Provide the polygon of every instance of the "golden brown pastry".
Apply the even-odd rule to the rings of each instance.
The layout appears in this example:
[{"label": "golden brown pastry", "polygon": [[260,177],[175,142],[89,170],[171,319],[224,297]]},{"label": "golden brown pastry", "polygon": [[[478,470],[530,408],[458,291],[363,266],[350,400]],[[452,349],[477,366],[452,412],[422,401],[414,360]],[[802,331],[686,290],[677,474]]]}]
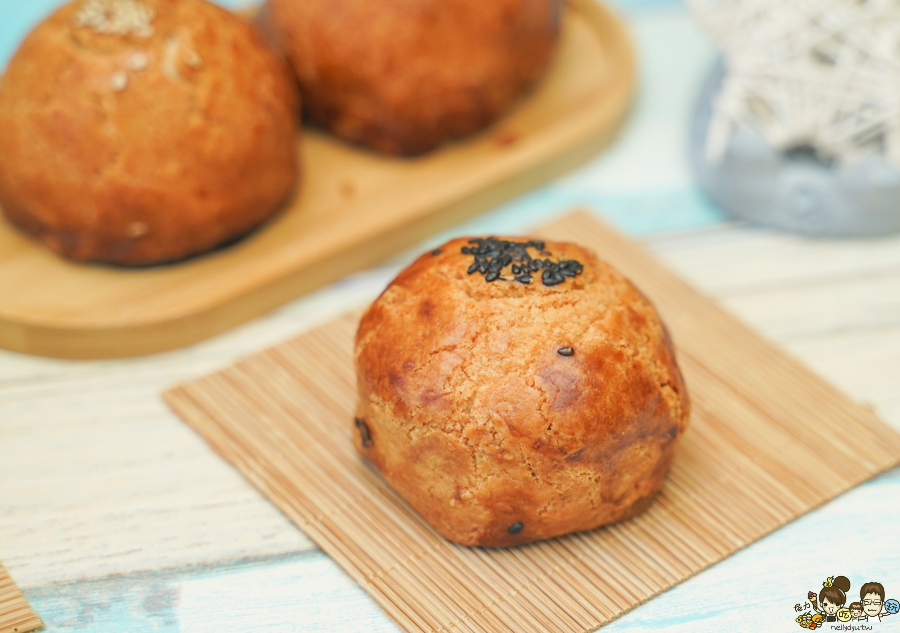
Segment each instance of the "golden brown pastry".
[{"label": "golden brown pastry", "polygon": [[561,0],[277,0],[269,0],[264,16],[265,28],[285,51],[299,79],[306,113],[312,121],[349,140],[389,154],[414,155],[431,150],[448,139],[472,133],[489,125],[537,81],[549,64],[558,39]]},{"label": "golden brown pastry", "polygon": [[573,244],[492,238],[453,241],[422,257],[401,273],[364,314],[357,333],[355,353],[359,394],[355,436],[357,448],[434,528],[448,539],[467,545],[508,546],[593,528],[629,517],[644,509],[661,486],[688,421],[689,401],[666,329],[651,303],[628,281],[586,249]]},{"label": "golden brown pastry", "polygon": [[204,251],[242,235],[269,217],[292,192],[297,176],[295,136],[297,104],[296,88],[285,63],[266,47],[255,31],[238,17],[204,0],[76,0],[53,13],[24,40],[0,82],[0,205],[11,220],[37,236],[57,252],[70,258],[125,264],[149,264],[173,260]]}]

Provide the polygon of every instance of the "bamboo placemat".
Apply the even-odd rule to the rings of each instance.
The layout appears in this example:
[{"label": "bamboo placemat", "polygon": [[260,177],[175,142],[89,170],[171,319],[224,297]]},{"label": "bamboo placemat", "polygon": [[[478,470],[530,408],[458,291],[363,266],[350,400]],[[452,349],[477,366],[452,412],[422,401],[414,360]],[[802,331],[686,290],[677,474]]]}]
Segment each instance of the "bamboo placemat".
[{"label": "bamboo placemat", "polygon": [[35,614],[14,582],[5,567],[0,562],[0,633],[23,633],[37,629],[43,625],[41,619]]},{"label": "bamboo placemat", "polygon": [[508,550],[466,548],[444,541],[356,455],[350,440],[356,398],[351,346],[359,314],[349,315],[206,378],[179,387],[165,394],[169,404],[328,553],[401,625],[411,631],[590,631],[859,483],[900,462],[900,436],[867,409],[855,403],[696,292],[643,251],[585,213],[568,216],[538,233],[546,238],[576,241],[591,247],[631,279],[655,302],[671,329],[694,405],[692,420],[670,474],[656,502],[637,518],[611,527]]}]

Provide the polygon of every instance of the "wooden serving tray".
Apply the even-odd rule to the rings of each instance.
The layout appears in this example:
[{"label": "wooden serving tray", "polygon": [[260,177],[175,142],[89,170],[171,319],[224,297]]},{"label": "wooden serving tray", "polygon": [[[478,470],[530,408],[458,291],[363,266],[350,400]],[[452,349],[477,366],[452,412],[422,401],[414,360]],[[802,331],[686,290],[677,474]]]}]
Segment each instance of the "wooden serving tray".
[{"label": "wooden serving tray", "polygon": [[357,401],[352,350],[359,314],[352,314],[243,361],[233,367],[166,393],[168,403],[357,581],[401,626],[411,631],[571,632],[592,630],[900,461],[900,434],[706,299],[636,246],[586,214],[574,214],[537,233],[547,239],[576,241],[593,249],[634,282],[654,302],[670,328],[693,405],[690,425],[662,490],[648,510],[633,519],[609,527],[506,550],[461,547],[443,539],[357,455],[352,443],[353,417]]},{"label": "wooden serving tray", "polygon": [[72,358],[124,357],[163,351],[203,339],[266,312],[302,294],[376,262],[440,230],[564,172],[597,152],[613,136],[631,101],[634,82],[634,56],[623,24],[594,0],[569,0],[563,19],[561,49],[547,77],[523,103],[486,133],[416,160],[391,159],[360,151],[316,131],[305,131],[297,144],[304,168],[302,191],[285,212],[247,238],[228,248],[174,265],[137,269],[77,264],[62,260],[0,219],[0,347],[33,354]]}]

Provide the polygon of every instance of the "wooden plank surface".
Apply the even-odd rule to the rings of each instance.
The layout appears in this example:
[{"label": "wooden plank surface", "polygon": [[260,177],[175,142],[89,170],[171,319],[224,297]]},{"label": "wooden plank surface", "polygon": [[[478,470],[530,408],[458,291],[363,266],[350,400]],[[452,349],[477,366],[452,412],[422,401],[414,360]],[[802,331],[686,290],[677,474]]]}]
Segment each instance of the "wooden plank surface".
[{"label": "wooden plank surface", "polygon": [[486,132],[415,160],[386,158],[350,147],[316,131],[305,131],[297,145],[304,171],[301,191],[283,212],[244,240],[210,254],[172,265],[134,269],[67,263],[5,223],[0,221],[0,346],[17,351],[66,358],[109,358],[151,353],[186,345],[248,320],[309,291],[376,262],[436,232],[568,170],[593,155],[611,139],[630,103],[634,85],[634,57],[625,28],[614,14],[589,0],[571,0],[565,7],[559,52],[544,80],[518,106]]},{"label": "wooden plank surface", "polygon": [[407,631],[590,631],[865,480],[900,463],[900,434],[718,308],[635,246],[585,213],[576,213],[538,231],[537,236],[586,244],[630,278],[656,305],[671,329],[693,404],[692,421],[672,470],[655,503],[635,519],[604,529],[505,550],[460,547],[443,539],[356,454],[351,437],[356,397],[351,345],[360,314],[356,312],[165,395],[170,405],[338,563]]},{"label": "wooden plank surface", "polygon": [[0,562],[0,633],[25,633],[36,629],[42,626],[42,621],[34,612],[9,574],[6,568]]}]

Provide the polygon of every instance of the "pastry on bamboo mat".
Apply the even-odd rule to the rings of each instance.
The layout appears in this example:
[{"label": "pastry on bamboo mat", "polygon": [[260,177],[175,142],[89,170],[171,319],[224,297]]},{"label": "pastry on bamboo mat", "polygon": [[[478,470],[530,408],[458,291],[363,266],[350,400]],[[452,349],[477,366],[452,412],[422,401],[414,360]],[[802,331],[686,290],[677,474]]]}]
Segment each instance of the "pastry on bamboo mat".
[{"label": "pastry on bamboo mat", "polygon": [[0,562],[0,633],[22,633],[35,630],[43,626],[41,619],[35,614],[14,582],[5,567]]},{"label": "pastry on bamboo mat", "polygon": [[535,233],[542,238],[574,241],[593,249],[649,295],[670,327],[693,402],[693,418],[663,489],[646,513],[609,527],[506,550],[460,547],[443,539],[356,454],[350,437],[356,397],[352,350],[359,313],[349,315],[203,379],[177,387],[165,395],[170,405],[328,553],[399,623],[410,631],[590,631],[900,461],[900,434],[717,307],[636,246],[585,213],[575,213]]}]

